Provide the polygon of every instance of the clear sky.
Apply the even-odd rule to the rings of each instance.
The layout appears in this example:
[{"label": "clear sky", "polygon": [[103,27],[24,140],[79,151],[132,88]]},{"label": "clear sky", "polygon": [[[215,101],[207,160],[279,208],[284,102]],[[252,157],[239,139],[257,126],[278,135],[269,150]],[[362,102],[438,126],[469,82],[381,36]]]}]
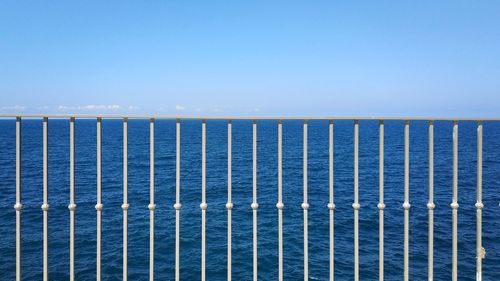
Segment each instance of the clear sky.
[{"label": "clear sky", "polygon": [[182,115],[196,114],[211,115],[279,115],[340,116],[345,115],[500,116],[500,1],[435,1],[237,1],[35,1],[1,0],[0,5],[0,112],[114,113]]}]

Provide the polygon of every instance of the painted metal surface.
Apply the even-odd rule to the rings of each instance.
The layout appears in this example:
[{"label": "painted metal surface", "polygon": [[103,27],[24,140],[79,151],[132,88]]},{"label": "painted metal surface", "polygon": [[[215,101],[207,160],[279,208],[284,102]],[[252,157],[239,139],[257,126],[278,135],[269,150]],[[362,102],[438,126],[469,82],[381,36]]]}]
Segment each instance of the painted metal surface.
[{"label": "painted metal surface", "polygon": [[149,280],[152,281],[154,280],[154,212],[156,207],[155,200],[155,172],[154,147],[155,149],[154,142],[154,118],[151,118],[150,121],[150,179],[150,202],[148,206],[149,211],[150,215],[150,237],[149,246],[150,250],[149,259]]},{"label": "painted metal surface", "polygon": [[404,280],[407,281],[409,280],[409,237],[410,239],[409,230],[409,222],[410,216],[409,212],[411,206],[409,201],[410,192],[409,194],[410,181],[409,174],[410,170],[409,163],[410,162],[409,155],[409,145],[410,147],[409,137],[410,131],[409,122],[407,119],[404,126],[404,201],[403,205],[404,213],[404,266]]},{"label": "painted metal surface", "polygon": [[21,273],[21,213],[22,209],[21,192],[21,121],[22,123],[21,117],[16,117],[16,179],[16,201],[14,207],[16,214],[16,281],[20,281],[22,276]]},{"label": "painted metal surface", "polygon": [[48,281],[49,277],[48,266],[48,213],[49,209],[48,196],[48,119],[46,116],[43,120],[43,203],[41,207],[43,211],[43,280]]},{"label": "painted metal surface", "polygon": [[228,155],[227,154],[228,160],[228,182],[227,201],[226,205],[227,211],[227,280],[230,281],[232,280],[232,210],[233,206],[232,197],[232,124],[231,120],[228,120],[228,125],[227,129],[228,135],[227,145]]},{"label": "painted metal surface", "polygon": [[128,198],[128,118],[124,118],[123,121],[123,202],[121,207],[123,211],[123,266],[122,281],[128,281],[128,211],[129,207]]},{"label": "painted metal surface", "polygon": [[[384,280],[384,170],[384,120],[404,120],[404,201],[402,206],[404,211],[403,272],[404,280],[409,280],[410,272],[409,258],[410,234],[410,120],[428,120],[429,163],[428,210],[428,280],[434,279],[434,157],[434,120],[453,120],[452,165],[452,234],[452,280],[458,280],[458,132],[459,119],[450,118],[381,118],[379,123],[379,200],[377,205],[379,216],[379,281]],[[75,193],[75,118],[96,118],[96,225],[96,280],[101,280],[101,222],[103,205],[101,193],[102,116],[69,116],[69,155],[70,162],[69,199],[70,222],[69,241],[69,280],[75,280],[75,212],[76,208]],[[48,128],[49,118],[67,118],[59,115],[49,116],[20,115],[15,117],[16,128],[16,201],[14,207],[16,211],[16,280],[21,280],[21,212],[22,208],[21,191],[21,127],[23,118],[36,117],[43,117],[43,205],[43,281],[49,280],[48,251],[48,212],[49,208],[48,165]],[[270,119],[278,121],[278,156],[277,160],[278,200],[276,207],[278,211],[278,280],[283,281],[283,190],[282,167],[283,123],[281,118],[253,117],[252,134],[252,201],[251,206],[253,217],[253,280],[258,281],[257,212],[258,208],[257,185],[257,121]],[[500,120],[500,118],[477,118],[477,169],[476,208],[476,280],[482,280],[482,263],[485,253],[482,243],[482,212],[484,207],[482,198],[483,154],[483,120]],[[374,120],[370,117],[353,119],[354,179],[353,201],[354,219],[353,249],[354,261],[354,280],[359,281],[359,212],[360,208],[359,195],[359,120]],[[330,118],[328,127],[329,195],[328,205],[329,215],[329,280],[334,281],[335,248],[334,243],[334,120],[345,120],[341,118]],[[303,201],[301,205],[303,212],[303,267],[304,281],[309,280],[308,209],[308,120],[323,120],[323,118],[304,118],[303,129]],[[228,161],[227,198],[227,280],[232,281],[232,213],[233,209],[232,188],[232,120],[250,120],[245,117],[228,119],[227,128]],[[155,118],[175,118],[175,117],[150,117],[149,127],[150,135],[150,199],[148,207],[150,214],[150,227],[149,280],[154,280],[154,248],[155,174]],[[128,279],[127,213],[129,208],[128,195],[128,116],[123,119],[123,281]],[[206,201],[206,118],[202,122],[202,143],[201,220],[201,280],[206,281],[206,211],[208,206]],[[182,206],[180,198],[180,137],[181,119],[176,117],[176,191],[174,208],[176,213],[175,246],[175,280],[180,281],[180,210]],[[301,118],[283,118],[283,120],[297,120]],[[225,119],[217,117],[208,117],[207,119]],[[105,118],[121,118],[115,115]],[[467,117],[460,120],[474,120]],[[181,117],[187,119],[196,117]],[[138,116],[129,118],[142,118]]]},{"label": "painted metal surface", "polygon": [[103,207],[101,193],[101,179],[102,175],[101,160],[101,155],[102,147],[101,149],[102,137],[102,118],[97,118],[96,139],[97,142],[96,147],[96,153],[97,165],[96,169],[97,179],[97,202],[95,206],[97,212],[96,227],[96,262],[96,280],[99,281],[101,280],[101,228],[102,211]]},{"label": "painted metal surface", "polygon": [[180,137],[181,139],[180,132],[181,126],[180,119],[177,119],[176,122],[176,201],[174,207],[176,214],[175,239],[175,280],[178,281],[180,280],[180,211],[182,206],[180,198],[180,158],[181,154]]},{"label": "painted metal surface", "polygon": [[334,212],[335,208],[334,197],[334,127],[333,120],[330,120],[329,123],[329,182],[329,202],[327,206],[329,210],[329,238],[330,240],[329,245],[330,247],[329,252],[330,256],[329,260],[330,264],[329,275],[329,280],[332,281],[334,280],[334,263],[335,259],[334,250]]},{"label": "painted metal surface", "polygon": [[70,118],[70,201],[68,207],[70,214],[70,243],[69,247],[70,255],[70,273],[69,275],[70,281],[74,281],[75,277],[74,265],[75,261],[75,248],[74,250],[75,242],[75,210],[76,206],[75,201],[75,192],[74,188],[75,184],[75,118]]},{"label": "painted metal surface", "polygon": [[252,128],[253,132],[253,139],[252,160],[253,164],[252,171],[253,171],[252,176],[253,187],[252,188],[252,204],[251,204],[253,219],[253,263],[253,280],[256,281],[258,280],[258,248],[257,225],[257,210],[259,206],[257,200],[257,122],[254,120]]},{"label": "painted metal surface", "polygon": [[459,208],[458,199],[458,122],[455,121],[453,125],[453,173],[452,202],[450,205],[452,209],[452,281],[458,281],[458,206]]},{"label": "painted metal surface", "polygon": [[429,161],[428,159],[429,165],[429,185],[428,189],[429,195],[429,200],[427,205],[428,211],[428,220],[429,224],[428,229],[428,280],[432,281],[434,277],[434,239],[434,211],[435,207],[434,198],[434,125],[433,121],[429,121],[428,129],[429,141]]},{"label": "painted metal surface", "polygon": [[0,113],[0,118],[15,118],[16,116],[24,118],[41,118],[45,117],[52,118],[62,118],[66,119],[72,117],[94,119],[99,117],[109,119],[121,119],[125,118],[134,119],[148,119],[152,118],[157,119],[169,119],[174,120],[179,119],[188,120],[192,119],[197,120],[283,120],[339,120],[360,120],[358,121],[372,120],[376,121],[381,120],[392,121],[396,120],[403,121],[407,120],[420,121],[427,121],[431,120],[436,121],[500,121],[500,117],[489,117],[485,116],[467,117],[462,117],[424,116],[296,116],[292,117],[286,116],[200,116],[191,116],[187,115],[183,116],[177,115],[135,115],[113,114],[28,114],[30,113],[20,114]]},{"label": "painted metal surface", "polygon": [[384,122],[382,119],[379,123],[379,202],[377,206],[379,210],[379,281],[384,281],[384,211],[385,207],[384,198]]},{"label": "painted metal surface", "polygon": [[485,250],[482,244],[482,210],[484,207],[482,197],[482,187],[483,165],[483,123],[478,121],[477,128],[477,175],[476,202],[475,206],[476,208],[476,281],[482,281],[482,261],[485,256]]},{"label": "painted metal surface", "polygon": [[352,206],[354,210],[354,235],[353,233],[354,241],[354,280],[359,281],[359,211],[360,207],[359,200],[359,120],[354,120],[354,202]]},{"label": "painted metal surface", "polygon": [[278,119],[278,202],[276,206],[278,210],[278,280],[283,281],[283,223],[282,214],[284,206],[282,194],[282,121]]},{"label": "painted metal surface", "polygon": [[309,206],[308,199],[308,133],[308,128],[307,121],[304,121],[303,130],[303,202],[301,206],[303,210],[304,221],[303,224],[303,231],[304,239],[303,243],[304,255],[304,281],[309,281],[309,272],[308,268],[309,264],[308,259],[308,210]]}]

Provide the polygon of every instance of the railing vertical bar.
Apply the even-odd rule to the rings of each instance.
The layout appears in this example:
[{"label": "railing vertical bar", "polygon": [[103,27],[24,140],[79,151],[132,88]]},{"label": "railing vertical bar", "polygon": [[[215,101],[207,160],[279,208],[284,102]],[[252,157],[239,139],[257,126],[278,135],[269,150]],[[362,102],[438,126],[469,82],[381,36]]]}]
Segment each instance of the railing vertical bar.
[{"label": "railing vertical bar", "polygon": [[148,207],[150,214],[150,251],[149,258],[150,256],[149,267],[149,280],[152,281],[154,280],[154,213],[156,205],[155,202],[155,172],[154,143],[154,118],[150,118],[150,202]]},{"label": "railing vertical bar", "polygon": [[477,188],[476,193],[477,201],[475,205],[477,210],[476,213],[476,281],[482,281],[482,260],[485,254],[482,244],[482,210],[484,206],[482,199],[482,174],[483,166],[482,168],[483,156],[483,124],[480,120],[477,125]]},{"label": "railing vertical bar", "polygon": [[232,210],[233,206],[232,199],[232,124],[231,120],[228,120],[228,129],[227,127],[228,134],[228,138],[227,142],[228,148],[228,192],[227,196],[228,196],[226,207],[227,209],[228,222],[227,229],[227,280],[230,281],[232,280]]},{"label": "railing vertical bar", "polygon": [[409,200],[409,154],[409,144],[410,146],[409,138],[409,121],[406,119],[404,127],[404,201],[403,205],[404,211],[404,280],[407,281],[409,280],[409,219],[409,210],[411,206]]},{"label": "railing vertical bar", "polygon": [[452,281],[458,281],[458,273],[457,265],[458,255],[458,206],[459,208],[458,201],[458,121],[454,121],[453,126],[453,196],[451,205],[452,211]]},{"label": "railing vertical bar", "polygon": [[251,207],[253,211],[253,280],[256,281],[258,280],[258,254],[257,249],[258,251],[257,242],[258,242],[257,237],[257,211],[258,207],[257,198],[257,124],[255,120],[253,122],[253,198],[252,202]]},{"label": "railing vertical bar", "polygon": [[48,199],[48,117],[44,117],[43,120],[43,202],[42,206],[43,214],[43,280],[48,281],[48,212],[49,208]]},{"label": "railing vertical bar", "polygon": [[16,281],[21,281],[21,212],[22,208],[21,195],[21,117],[16,117],[16,201],[14,207],[16,211]]},{"label": "railing vertical bar", "polygon": [[283,281],[283,239],[282,212],[284,207],[282,195],[282,120],[278,120],[278,202],[276,206],[278,210],[278,281]]},{"label": "railing vertical bar", "polygon": [[96,244],[96,280],[99,281],[101,280],[101,221],[102,211],[103,205],[101,199],[101,146],[102,140],[101,142],[102,128],[102,118],[98,117],[97,119],[96,138],[97,143],[96,146],[96,154],[97,164],[96,168],[97,176],[97,202],[95,206],[97,212],[96,231],[97,235]]},{"label": "railing vertical bar", "polygon": [[354,280],[359,281],[359,207],[360,209],[358,190],[359,186],[359,173],[358,169],[359,163],[358,164],[359,150],[359,121],[354,119],[354,202],[352,206],[354,210]]},{"label": "railing vertical bar", "polygon": [[431,281],[433,280],[434,262],[433,263],[434,255],[434,210],[435,206],[434,201],[434,125],[433,121],[429,121],[428,131],[429,139],[429,195],[429,201],[427,205],[428,209],[428,221],[429,219],[428,226],[428,280]]},{"label": "railing vertical bar", "polygon": [[75,277],[74,267],[74,263],[75,259],[74,260],[75,230],[75,210],[76,206],[75,202],[74,181],[74,175],[75,153],[75,118],[71,116],[70,121],[70,198],[68,208],[70,211],[70,270],[69,278],[70,276],[70,281],[74,281]]},{"label": "railing vertical bar", "polygon": [[204,281],[206,280],[206,270],[205,266],[206,256],[206,211],[207,207],[206,198],[206,121],[204,118],[202,121],[202,202],[200,205],[202,212],[202,217],[201,240],[201,280]]},{"label": "railing vertical bar", "polygon": [[123,214],[123,281],[127,281],[128,277],[128,210],[129,206],[128,201],[128,118],[123,118],[123,202],[122,206]]},{"label": "railing vertical bar", "polygon": [[384,280],[384,211],[385,207],[384,198],[384,121],[380,119],[379,126],[379,201],[378,206],[379,212],[379,280],[382,281]]},{"label": "railing vertical bar", "polygon": [[303,208],[304,229],[303,230],[304,239],[303,243],[304,251],[304,281],[309,281],[308,262],[308,207],[309,209],[308,199],[308,153],[307,155],[308,149],[308,127],[307,120],[304,120],[303,129],[303,202],[301,207]]},{"label": "railing vertical bar", "polygon": [[330,277],[329,281],[334,281],[334,211],[335,207],[334,200],[334,144],[334,135],[333,120],[330,120],[329,125],[329,202],[327,206],[329,210],[329,216],[330,238]]},{"label": "railing vertical bar", "polygon": [[176,122],[176,203],[174,204],[174,208],[176,212],[176,219],[175,242],[175,280],[180,281],[180,210],[182,206],[180,199],[180,148],[181,150],[180,143],[180,119],[177,119]]}]

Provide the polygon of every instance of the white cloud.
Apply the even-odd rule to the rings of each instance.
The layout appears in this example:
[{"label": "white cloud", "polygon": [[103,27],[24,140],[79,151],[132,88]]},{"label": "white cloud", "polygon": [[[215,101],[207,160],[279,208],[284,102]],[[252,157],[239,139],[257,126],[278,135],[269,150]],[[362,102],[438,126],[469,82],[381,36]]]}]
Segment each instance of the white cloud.
[{"label": "white cloud", "polygon": [[72,112],[97,112],[101,113],[121,111],[133,111],[140,110],[140,107],[134,106],[123,106],[116,104],[92,104],[88,105],[60,105],[55,108],[57,111]]},{"label": "white cloud", "polygon": [[176,105],[175,108],[177,111],[181,111],[185,110],[185,107],[181,105]]},{"label": "white cloud", "polygon": [[102,105],[90,105],[78,106],[78,109],[85,110],[118,110],[123,108],[119,105],[114,104],[112,105],[106,105],[100,104]]},{"label": "white cloud", "polygon": [[0,107],[0,110],[3,111],[12,111],[10,112],[14,111],[13,113],[15,113],[15,111],[23,111],[26,110],[26,106],[16,105],[12,106],[4,106]]}]

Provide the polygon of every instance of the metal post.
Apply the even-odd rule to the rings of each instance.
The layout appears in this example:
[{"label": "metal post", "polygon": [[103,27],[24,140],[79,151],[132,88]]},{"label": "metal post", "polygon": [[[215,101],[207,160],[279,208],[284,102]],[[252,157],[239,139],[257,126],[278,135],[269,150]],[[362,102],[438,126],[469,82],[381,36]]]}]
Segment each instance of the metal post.
[{"label": "metal post", "polygon": [[282,121],[278,119],[278,202],[276,206],[278,210],[278,266],[278,281],[283,281],[283,227],[282,214],[284,206],[283,202],[282,193]]},{"label": "metal post", "polygon": [[429,201],[427,205],[428,210],[429,222],[428,236],[429,240],[428,245],[428,280],[432,281],[434,276],[433,271],[434,245],[433,247],[434,239],[434,210],[435,206],[434,201],[434,125],[433,121],[429,121],[428,133],[429,135]]},{"label": "metal post", "polygon": [[384,280],[384,211],[385,207],[384,198],[384,121],[380,119],[379,126],[379,202],[377,206],[379,210],[379,280],[382,281]]},{"label": "metal post", "polygon": [[458,279],[457,269],[458,263],[458,206],[459,208],[458,199],[458,121],[454,121],[453,126],[453,196],[451,205],[452,211],[452,280],[457,281]]},{"label": "metal post", "polygon": [[48,199],[48,118],[44,116],[43,121],[43,202],[42,206],[43,214],[43,280],[48,281],[48,212],[49,208]]},{"label": "metal post", "polygon": [[308,145],[307,141],[308,137],[307,135],[308,131],[308,127],[307,120],[304,120],[303,131],[303,202],[301,206],[303,209],[304,223],[303,227],[304,235],[303,239],[304,239],[303,243],[304,251],[304,281],[309,281],[308,266],[308,210],[309,206],[308,201],[308,195],[307,191],[308,185],[308,153],[307,155],[308,149]]},{"label": "metal post", "polygon": [[149,280],[152,281],[154,280],[154,213],[156,205],[155,202],[155,192],[154,169],[155,165],[154,158],[154,118],[151,118],[150,121],[150,202],[148,207],[150,214],[150,252],[149,257],[150,255],[149,270]]},{"label": "metal post", "polygon": [[128,201],[128,118],[123,118],[123,203],[121,207],[123,211],[123,281],[127,281],[128,277],[128,210],[129,206]]},{"label": "metal post", "polygon": [[206,270],[205,266],[206,254],[206,232],[205,234],[206,226],[206,211],[207,207],[206,198],[206,120],[202,120],[202,202],[200,205],[202,212],[202,218],[201,241],[202,239],[201,246],[201,280],[204,281],[206,280]]},{"label": "metal post", "polygon": [[482,200],[482,166],[483,158],[482,160],[483,148],[483,124],[480,120],[477,125],[477,188],[476,193],[477,201],[475,205],[476,209],[476,273],[476,281],[482,281],[482,260],[485,256],[485,251],[482,245],[482,210],[484,206]]},{"label": "metal post", "polygon": [[258,267],[257,238],[257,210],[259,206],[257,202],[257,124],[254,119],[253,126],[253,200],[251,206],[253,213],[253,280],[256,281],[258,280]]},{"label": "metal post", "polygon": [[16,117],[16,201],[14,207],[16,211],[16,281],[21,281],[21,213],[22,209],[21,194],[21,117]]},{"label": "metal post", "polygon": [[232,277],[232,217],[232,210],[233,206],[232,199],[232,124],[231,120],[228,120],[228,162],[228,200],[226,204],[228,218],[227,239],[227,281],[231,281]]},{"label": "metal post", "polygon": [[174,207],[176,214],[176,220],[175,243],[175,280],[180,281],[180,210],[182,206],[180,199],[180,148],[181,150],[180,143],[180,119],[177,119],[176,122],[176,204],[175,202]]},{"label": "metal post", "polygon": [[330,281],[334,281],[334,212],[335,208],[334,199],[334,143],[334,135],[333,120],[330,120],[329,123],[329,202],[327,206],[329,210],[329,216],[330,238],[330,275]]},{"label": "metal post", "polygon": [[74,263],[75,259],[74,260],[75,230],[75,212],[76,206],[75,202],[74,181],[75,146],[75,118],[71,116],[70,121],[70,198],[68,208],[70,212],[70,277],[70,281],[74,281],[75,277],[74,267]]},{"label": "metal post", "polygon": [[96,171],[97,169],[97,202],[95,206],[97,213],[97,221],[96,230],[97,234],[96,245],[96,277],[97,281],[101,281],[101,221],[102,211],[103,205],[101,199],[101,147],[102,119],[98,116],[97,121],[96,139],[97,141],[96,151],[97,163]]},{"label": "metal post", "polygon": [[352,206],[354,210],[354,280],[359,281],[359,210],[360,208],[358,191],[359,187],[358,168],[359,164],[358,163],[359,151],[358,153],[359,147],[359,121],[354,119],[354,202]]},{"label": "metal post", "polygon": [[409,280],[409,210],[411,206],[409,200],[409,144],[409,121],[406,119],[404,129],[404,164],[404,201],[403,205],[404,213],[404,280],[407,281]]}]

